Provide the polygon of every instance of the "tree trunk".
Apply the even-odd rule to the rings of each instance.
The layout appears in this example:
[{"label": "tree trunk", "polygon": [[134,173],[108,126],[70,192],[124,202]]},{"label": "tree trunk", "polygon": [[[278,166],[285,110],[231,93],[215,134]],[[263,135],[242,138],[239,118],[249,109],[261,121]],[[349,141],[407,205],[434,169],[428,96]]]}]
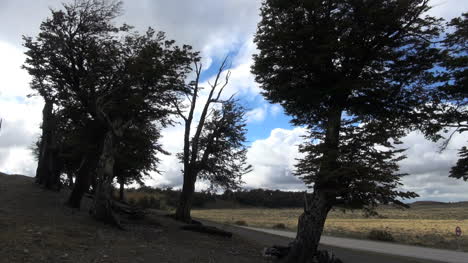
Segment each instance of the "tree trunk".
[{"label": "tree trunk", "polygon": [[338,103],[341,100],[337,100],[330,109],[327,122],[325,128],[324,150],[320,165],[318,177],[314,185],[314,192],[310,201],[306,199],[306,205],[303,214],[299,217],[297,234],[287,258],[287,263],[307,263],[312,261],[316,253],[319,242],[328,213],[332,207],[335,200],[334,188],[338,179],[334,173],[339,167],[338,161],[339,147],[339,136],[341,125],[341,119],[342,111]]},{"label": "tree trunk", "polygon": [[308,204],[308,209],[304,211],[299,218],[296,238],[294,241],[286,261],[290,263],[305,263],[311,262],[317,251],[317,249],[323,230],[326,219],[331,207],[330,203],[326,199],[325,195],[317,191],[312,195],[312,199]]},{"label": "tree trunk", "polygon": [[120,223],[113,212],[112,207],[112,185],[114,165],[115,161],[114,152],[114,135],[112,131],[108,131],[106,134],[103,145],[101,154],[97,168],[96,175],[96,186],[94,196],[93,216],[99,221],[112,224],[121,227]]},{"label": "tree trunk", "polygon": [[124,201],[124,183],[122,179],[119,183],[120,184],[119,193],[119,199],[120,201]]},{"label": "tree trunk", "polygon": [[183,186],[175,216],[177,220],[189,223],[191,222],[191,212],[193,197],[195,190],[196,175],[192,174],[189,169],[184,175],[184,181]]},{"label": "tree trunk", "polygon": [[73,175],[71,174],[66,175],[68,176],[68,187],[71,189],[73,189],[74,186]]},{"label": "tree trunk", "polygon": [[59,151],[60,151],[56,141],[52,133],[49,153],[47,157],[47,168],[48,174],[44,183],[44,184],[47,189],[59,191],[61,187],[61,183],[60,178],[62,170],[62,164],[58,157],[59,155]]},{"label": "tree trunk", "polygon": [[82,163],[79,169],[76,177],[74,186],[72,191],[67,202],[67,205],[73,208],[80,208],[81,201],[83,196],[89,189],[92,173],[92,171],[95,166],[93,163],[91,156],[86,156],[82,161]]},{"label": "tree trunk", "polygon": [[48,173],[47,168],[47,162],[49,153],[49,149],[51,126],[52,112],[53,108],[53,104],[51,100],[45,100],[45,104],[42,112],[43,116],[42,127],[42,132],[41,139],[39,147],[39,151],[38,164],[36,172],[36,183],[41,184],[45,182]]}]

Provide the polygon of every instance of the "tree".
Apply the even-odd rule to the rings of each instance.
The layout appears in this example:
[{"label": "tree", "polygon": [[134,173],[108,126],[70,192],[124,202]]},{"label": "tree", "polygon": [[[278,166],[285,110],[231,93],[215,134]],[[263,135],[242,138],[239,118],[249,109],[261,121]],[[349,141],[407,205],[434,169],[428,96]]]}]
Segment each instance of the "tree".
[{"label": "tree", "polygon": [[[213,84],[210,84],[209,92],[194,134],[191,139],[191,130],[199,93],[202,89],[199,84],[202,66],[195,62],[196,74],[196,80],[190,84],[193,89],[191,95],[188,116],[184,115],[180,106],[180,101],[173,101],[179,115],[185,121],[184,146],[183,152],[179,155],[183,165],[183,186],[176,212],[176,219],[186,222],[191,222],[190,214],[197,178],[208,180],[213,187],[234,188],[238,187],[241,182],[241,177],[252,169],[246,163],[246,148],[244,144],[246,131],[244,118],[245,110],[232,97],[227,100],[222,100],[221,95],[229,80],[230,72],[226,73],[224,83],[221,79],[222,73],[226,68],[227,56],[219,69]],[[221,108],[213,108],[212,104],[220,104]]]},{"label": "tree", "polygon": [[296,0],[267,0],[262,4],[260,21],[255,38],[260,53],[255,55],[252,70],[263,90],[263,94],[271,103],[281,103],[287,114],[292,115],[294,124],[309,127],[308,141],[299,148],[306,156],[297,163],[296,173],[313,190],[313,194],[306,200],[304,212],[299,218],[297,235],[288,256],[287,262],[310,262],[316,251],[327,215],[331,208],[338,205],[349,208],[363,208],[371,211],[378,204],[404,204],[399,200],[418,196],[414,193],[400,190],[400,179],[403,174],[398,173],[397,161],[403,158],[402,151],[396,148],[400,138],[405,135],[409,128],[414,128],[416,120],[414,114],[427,98],[427,88],[433,78],[431,70],[439,57],[439,51],[431,41],[439,35],[440,20],[422,15],[429,9],[427,0],[387,1],[341,0],[314,1]]},{"label": "tree", "polygon": [[[169,103],[188,91],[184,83],[185,75],[191,71],[190,65],[197,54],[187,45],[180,47],[171,40],[166,40],[164,33],[149,28],[144,35],[132,31],[130,26],[115,26],[112,21],[121,13],[120,2],[114,2],[95,0],[78,0],[64,6],[64,10],[52,11],[52,17],[41,24],[41,31],[37,39],[25,38],[25,45],[28,49],[27,68],[33,76],[34,88],[48,87],[47,94],[53,94],[57,100],[57,107],[65,109],[70,113],[70,121],[83,128],[83,136],[79,136],[84,146],[88,146],[80,160],[75,187],[69,202],[79,206],[79,200],[91,181],[95,181],[93,214],[96,219],[113,223],[118,223],[112,212],[112,182],[116,178],[115,171],[139,170],[141,172],[154,165],[154,158],[150,157],[116,167],[115,163],[118,157],[117,150],[129,150],[135,140],[130,133],[140,129],[139,136],[146,136],[145,132],[154,133],[147,137],[153,140],[159,139],[159,128],[171,125],[170,115],[174,112]],[[155,141],[138,144],[149,147],[142,152],[153,152],[160,149]],[[157,124],[158,129],[148,127],[152,124]],[[99,149],[94,152],[93,147]]]}]

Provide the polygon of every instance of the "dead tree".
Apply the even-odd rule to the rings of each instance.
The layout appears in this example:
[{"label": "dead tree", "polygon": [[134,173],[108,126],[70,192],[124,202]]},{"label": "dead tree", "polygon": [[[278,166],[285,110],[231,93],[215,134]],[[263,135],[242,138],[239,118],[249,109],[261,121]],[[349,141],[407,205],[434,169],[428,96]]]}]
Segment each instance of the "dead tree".
[{"label": "dead tree", "polygon": [[[195,63],[196,79],[192,83],[193,91],[190,101],[188,116],[184,115],[180,107],[180,102],[175,101],[174,105],[179,115],[185,121],[184,148],[181,157],[183,165],[183,186],[175,216],[178,221],[191,222],[190,214],[195,186],[198,177],[202,175],[206,179],[212,183],[221,179],[226,188],[235,187],[240,183],[240,177],[250,170],[250,166],[246,166],[245,161],[246,150],[242,144],[245,140],[245,129],[242,123],[244,111],[235,105],[235,101],[231,98],[224,101],[220,99],[223,91],[229,81],[230,71],[226,72],[223,82],[222,75],[227,67],[227,56],[220,67],[213,83],[208,82],[209,86],[209,91],[194,134],[190,139],[190,135],[197,101],[201,88],[199,82],[202,69],[202,64]],[[212,108],[212,104],[221,104],[222,110],[218,111]],[[225,160],[225,167],[216,163]],[[224,145],[222,141],[230,141]]]}]

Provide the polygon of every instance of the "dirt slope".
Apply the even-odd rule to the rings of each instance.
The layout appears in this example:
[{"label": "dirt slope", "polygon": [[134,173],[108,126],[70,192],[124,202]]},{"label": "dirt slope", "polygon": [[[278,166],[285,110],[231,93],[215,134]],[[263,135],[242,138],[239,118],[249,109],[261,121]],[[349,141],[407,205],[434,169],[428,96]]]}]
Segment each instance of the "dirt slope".
[{"label": "dirt slope", "polygon": [[35,185],[32,178],[14,175],[0,175],[0,262],[51,262],[179,262],[247,262],[262,262],[260,246],[235,236],[231,239],[222,238],[179,230],[180,224],[168,218],[159,216],[155,214],[150,215],[148,220],[142,223],[127,225],[127,231],[121,231],[93,221],[87,213],[87,207],[90,201],[85,202],[84,208],[79,211],[66,208],[63,204],[67,193],[57,193],[44,190]]}]

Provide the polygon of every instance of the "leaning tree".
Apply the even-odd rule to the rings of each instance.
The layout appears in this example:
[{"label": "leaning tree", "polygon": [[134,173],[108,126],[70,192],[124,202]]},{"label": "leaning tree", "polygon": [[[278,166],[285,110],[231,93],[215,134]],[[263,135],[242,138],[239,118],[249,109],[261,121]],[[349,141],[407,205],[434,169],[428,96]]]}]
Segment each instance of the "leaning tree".
[{"label": "leaning tree", "polygon": [[335,206],[371,209],[377,205],[393,203],[403,205],[400,200],[417,196],[415,193],[402,191],[397,162],[405,156],[396,146],[409,129],[414,127],[414,112],[425,102],[434,64],[438,59],[440,52],[431,41],[439,35],[440,20],[424,15],[429,9],[428,0],[411,0],[405,1],[391,0],[377,1],[355,0],[266,0],[261,7],[261,19],[254,39],[260,52],[255,55],[252,70],[263,91],[265,98],[274,103],[280,103],[291,117],[294,124],[309,127],[308,141],[300,147],[305,157],[298,161],[296,173],[314,191],[305,203],[305,209],[299,218],[296,240],[292,243],[287,262],[310,262],[316,252],[328,212]]},{"label": "leaning tree", "polygon": [[[57,107],[66,109],[71,112],[72,120],[82,126],[83,152],[77,174],[75,188],[70,199],[71,205],[78,206],[83,193],[89,186],[90,181],[94,182],[94,203],[93,214],[97,219],[116,223],[112,210],[112,184],[116,176],[114,171],[121,171],[123,176],[136,173],[135,169],[141,172],[154,164],[155,158],[147,158],[115,166],[116,160],[123,157],[118,151],[133,150],[131,143],[136,141],[133,136],[147,136],[146,132],[154,133],[146,138],[155,140],[159,139],[159,128],[171,124],[170,114],[174,113],[170,103],[188,91],[184,81],[186,74],[191,71],[190,65],[198,53],[192,51],[190,46],[177,46],[174,41],[166,39],[164,33],[155,31],[150,28],[144,35],[131,31],[131,27],[126,25],[116,26],[114,21],[121,11],[121,3],[101,0],[77,0],[70,4],[64,4],[64,10],[52,10],[52,16],[41,24],[41,31],[36,39],[25,38],[25,45],[28,49],[27,67],[33,76],[33,80],[38,82],[37,87],[50,87],[51,92],[57,100]],[[149,153],[160,150],[155,141],[150,142],[142,140],[138,142],[140,146],[149,147],[142,152]],[[147,126],[152,123],[157,124],[158,129],[151,129]],[[141,165],[145,161],[152,162]]]},{"label": "leaning tree", "polygon": [[221,98],[224,89],[229,82],[230,71],[225,72],[227,65],[227,56],[219,68],[213,83],[209,83],[208,93],[195,129],[193,136],[191,135],[197,101],[203,88],[199,85],[202,69],[202,65],[195,61],[196,79],[190,83],[192,95],[188,96],[189,106],[188,114],[184,113],[182,108],[183,104],[180,100],[173,102],[179,116],[185,122],[184,143],[183,151],[179,156],[183,165],[183,186],[175,216],[178,221],[191,222],[190,214],[197,178],[210,182],[212,187],[219,187],[227,189],[236,189],[242,182],[240,178],[251,170],[251,166],[246,164],[246,132],[244,116],[245,112],[244,108],[232,97],[226,100]]}]

